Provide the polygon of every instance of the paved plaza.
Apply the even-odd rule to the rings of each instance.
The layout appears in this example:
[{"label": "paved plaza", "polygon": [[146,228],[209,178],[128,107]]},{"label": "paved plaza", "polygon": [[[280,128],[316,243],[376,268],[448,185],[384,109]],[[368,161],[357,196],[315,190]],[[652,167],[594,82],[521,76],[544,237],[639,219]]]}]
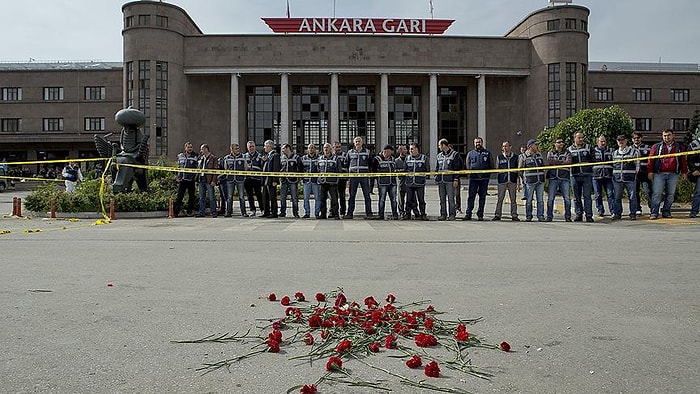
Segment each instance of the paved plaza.
[{"label": "paved plaza", "polygon": [[[171,340],[200,338],[209,334],[244,331],[261,323],[257,319],[283,316],[283,308],[264,299],[269,292],[291,295],[300,290],[308,296],[342,287],[350,301],[394,293],[400,302],[428,300],[449,319],[484,317],[468,330],[490,343],[510,342],[512,353],[481,349],[470,350],[472,363],[496,376],[489,382],[444,369],[441,378],[429,382],[479,393],[692,393],[700,384],[697,372],[700,293],[697,250],[700,220],[685,218],[687,212],[679,211],[675,219],[624,221],[598,220],[594,223],[566,223],[558,213],[553,223],[491,222],[496,196],[488,196],[485,222],[368,221],[357,217],[364,211],[359,197],[354,221],[244,218],[118,219],[109,224],[97,225],[90,218],[75,221],[3,217],[0,221],[1,270],[2,350],[0,357],[0,391],[14,393],[50,392],[67,393],[125,392],[232,393],[281,393],[298,384],[311,383],[323,374],[323,364],[288,361],[291,353],[263,354],[202,377],[194,368],[246,352],[247,347],[236,344],[174,344]],[[382,349],[375,363],[408,375],[413,373]],[[319,393],[363,393],[375,390],[321,384]],[[388,377],[365,370],[351,359],[346,366],[355,374],[378,379]],[[428,215],[435,218],[438,212],[436,188],[428,189]],[[0,194],[0,213],[10,214],[13,191]],[[416,392],[393,379],[384,384],[396,392]],[[426,378],[416,371],[411,377]]]}]

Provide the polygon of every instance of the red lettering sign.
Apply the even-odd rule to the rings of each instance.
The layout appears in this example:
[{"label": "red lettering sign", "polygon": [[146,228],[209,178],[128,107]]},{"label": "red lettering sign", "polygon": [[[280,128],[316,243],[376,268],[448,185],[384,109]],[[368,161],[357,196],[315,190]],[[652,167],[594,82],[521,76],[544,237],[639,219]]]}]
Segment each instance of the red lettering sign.
[{"label": "red lettering sign", "polygon": [[275,33],[344,34],[443,34],[455,20],[417,19],[358,18],[261,18]]}]

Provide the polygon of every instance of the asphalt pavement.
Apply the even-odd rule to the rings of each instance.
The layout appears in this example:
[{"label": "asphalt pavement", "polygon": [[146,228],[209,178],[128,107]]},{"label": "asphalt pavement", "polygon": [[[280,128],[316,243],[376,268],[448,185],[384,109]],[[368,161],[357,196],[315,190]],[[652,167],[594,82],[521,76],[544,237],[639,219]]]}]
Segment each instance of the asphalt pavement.
[{"label": "asphalt pavement", "polygon": [[[261,319],[283,315],[283,308],[264,299],[268,293],[285,294],[327,292],[342,287],[349,300],[361,301],[370,294],[379,299],[392,292],[402,304],[426,299],[448,319],[484,317],[469,330],[490,343],[510,342],[511,353],[482,349],[470,350],[472,363],[495,376],[489,382],[443,368],[442,376],[428,382],[478,393],[693,393],[700,384],[697,372],[700,295],[697,247],[700,221],[677,209],[673,219],[611,221],[608,217],[592,223],[566,223],[558,212],[553,223],[361,220],[361,197],[353,220],[321,220],[242,218],[176,218],[121,219],[97,226],[94,219],[11,218],[11,197],[25,192],[0,193],[0,218],[2,341],[0,391],[11,393],[55,392],[62,393],[168,392],[187,393],[283,393],[294,385],[312,383],[325,372],[322,364],[288,361],[295,353],[291,347],[279,354],[266,353],[203,376],[194,368],[247,352],[250,347],[235,343],[177,344],[171,340],[200,338],[210,334],[243,331],[261,325]],[[345,363],[352,375],[388,380],[382,384],[396,392],[421,392],[350,360]],[[383,349],[372,362],[420,380],[426,376],[402,367],[402,360],[389,357],[392,351]],[[377,392],[368,388],[321,384],[318,393],[354,393]],[[432,185],[428,189],[428,214],[434,219],[437,213],[437,191]],[[495,196],[487,197],[486,219],[492,218]]]}]

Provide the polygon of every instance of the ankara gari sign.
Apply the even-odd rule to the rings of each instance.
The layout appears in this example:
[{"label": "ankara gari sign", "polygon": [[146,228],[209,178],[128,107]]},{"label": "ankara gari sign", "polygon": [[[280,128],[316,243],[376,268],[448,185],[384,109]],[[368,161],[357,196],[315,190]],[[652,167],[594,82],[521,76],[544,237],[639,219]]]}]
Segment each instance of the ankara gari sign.
[{"label": "ankara gari sign", "polygon": [[363,34],[443,34],[448,27],[455,21],[453,20],[423,19],[399,19],[377,18],[261,18],[275,33],[348,34],[358,33]]}]

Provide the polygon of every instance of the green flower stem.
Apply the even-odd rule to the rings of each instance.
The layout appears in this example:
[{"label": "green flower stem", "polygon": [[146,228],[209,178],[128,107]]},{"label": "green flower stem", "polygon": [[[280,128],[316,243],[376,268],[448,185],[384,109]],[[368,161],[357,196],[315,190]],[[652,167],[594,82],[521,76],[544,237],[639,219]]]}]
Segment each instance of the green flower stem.
[{"label": "green flower stem", "polygon": [[207,342],[222,343],[234,341],[237,342],[241,342],[245,340],[245,339],[260,338],[259,336],[249,336],[250,330],[249,328],[245,334],[239,335],[238,332],[231,335],[229,333],[221,334],[212,334],[203,338],[194,340],[171,340],[171,343],[203,343]]}]

